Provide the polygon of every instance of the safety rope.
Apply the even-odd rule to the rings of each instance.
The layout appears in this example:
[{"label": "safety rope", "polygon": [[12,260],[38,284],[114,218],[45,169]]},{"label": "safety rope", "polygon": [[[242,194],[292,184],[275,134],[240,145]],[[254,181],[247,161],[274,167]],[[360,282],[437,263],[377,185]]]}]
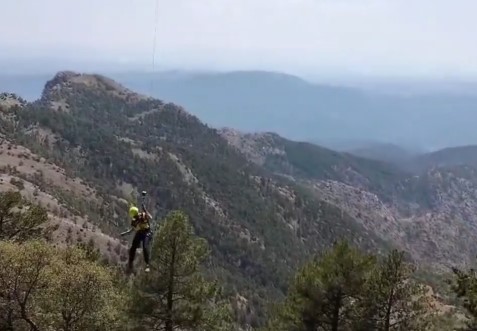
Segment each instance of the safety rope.
[{"label": "safety rope", "polygon": [[153,47],[152,54],[152,70],[151,74],[150,91],[150,95],[153,96],[154,88],[154,84],[155,64],[156,51],[157,35],[158,25],[159,5],[159,0],[156,0],[155,12],[154,25]]}]

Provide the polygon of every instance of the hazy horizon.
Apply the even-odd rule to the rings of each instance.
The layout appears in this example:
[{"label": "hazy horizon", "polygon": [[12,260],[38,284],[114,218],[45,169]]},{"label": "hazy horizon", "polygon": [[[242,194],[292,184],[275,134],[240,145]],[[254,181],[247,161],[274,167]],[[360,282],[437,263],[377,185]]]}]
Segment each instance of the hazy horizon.
[{"label": "hazy horizon", "polygon": [[[142,73],[117,73],[107,75],[136,92],[151,95],[164,101],[179,104],[205,123],[214,127],[231,127],[244,132],[275,132],[292,140],[311,141],[336,149],[336,146],[348,146],[365,141],[396,144],[407,149],[431,150],[477,143],[477,135],[473,124],[476,119],[475,106],[477,102],[477,94],[470,87],[458,89],[457,93],[448,87],[439,87],[446,93],[436,92],[437,87],[424,87],[418,92],[412,87],[401,87],[400,94],[388,87],[393,92],[378,93],[370,87],[367,94],[357,89],[310,84],[293,77],[259,72],[247,72],[223,75],[187,75],[172,73],[155,77],[152,86],[150,75]],[[30,101],[39,97],[46,81],[52,78],[51,74],[39,75],[4,75],[0,74],[0,91],[14,92]],[[406,93],[407,89],[411,89],[413,93]],[[387,87],[381,87],[381,92]]]},{"label": "hazy horizon", "polygon": [[[158,70],[178,69],[191,70],[261,70],[278,71],[313,78],[336,80],[385,79],[451,80],[474,79],[477,75],[477,44],[473,33],[477,28],[477,22],[473,18],[477,3],[470,0],[443,1],[377,0],[249,0],[237,1],[232,5],[224,0],[206,0],[199,3],[185,0],[158,0],[156,64]],[[104,0],[100,2],[68,2],[57,0],[21,0],[2,3],[2,11],[9,13],[0,19],[0,31],[6,31],[0,47],[0,63],[3,70],[29,70],[28,63],[35,69],[45,69],[35,64],[50,59],[55,70],[71,69],[76,70],[151,70],[155,24],[155,0],[143,1],[139,4],[124,0]]]},{"label": "hazy horizon", "polygon": [[[56,0],[18,0],[2,3],[2,43],[0,47],[0,90],[23,91],[27,100],[38,96],[43,86],[56,72],[66,70],[104,74],[113,78],[123,75],[123,80],[133,89],[182,104],[209,124],[247,129],[273,130],[288,137],[303,139],[369,139],[401,143],[417,143],[427,147],[477,143],[477,135],[473,126],[477,116],[474,110],[477,103],[477,38],[473,32],[477,30],[477,22],[474,18],[477,2],[470,0],[253,0],[228,1],[224,0],[144,0],[138,3],[127,0],[112,0],[72,2]],[[221,79],[168,81],[157,78],[159,89],[149,90],[149,78],[138,73],[160,73],[168,70],[221,72],[240,71],[259,71],[278,72],[298,76],[309,82],[339,87],[334,89],[308,84],[298,84],[294,78],[285,81],[264,76],[232,80],[234,88],[228,90]],[[360,92],[347,90],[341,87],[359,88]],[[154,37],[157,42],[155,56],[153,50]],[[297,117],[297,107],[303,118]],[[133,73],[131,77],[124,76],[128,72]]]}]

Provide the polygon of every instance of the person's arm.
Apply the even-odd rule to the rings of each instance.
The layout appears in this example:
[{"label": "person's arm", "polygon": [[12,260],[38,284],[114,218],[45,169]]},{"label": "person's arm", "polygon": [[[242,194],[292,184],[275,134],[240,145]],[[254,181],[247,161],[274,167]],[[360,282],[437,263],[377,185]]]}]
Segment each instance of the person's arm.
[{"label": "person's arm", "polygon": [[123,236],[128,234],[132,232],[134,229],[132,226],[131,228],[126,231],[121,233],[120,235]]},{"label": "person's arm", "polygon": [[133,218],[131,221],[130,228],[126,231],[121,233],[120,235],[122,236],[126,235],[130,233],[134,230],[136,223],[135,225],[135,221]]},{"label": "person's arm", "polygon": [[152,216],[146,209],[144,204],[143,203],[142,208],[143,210],[149,220],[152,220]]}]

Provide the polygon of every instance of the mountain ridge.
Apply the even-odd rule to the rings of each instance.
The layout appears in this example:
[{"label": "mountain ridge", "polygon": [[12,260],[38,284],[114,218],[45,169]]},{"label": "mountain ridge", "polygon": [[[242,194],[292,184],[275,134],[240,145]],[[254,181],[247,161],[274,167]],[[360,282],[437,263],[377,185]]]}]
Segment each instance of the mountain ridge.
[{"label": "mountain ridge", "polygon": [[95,76],[87,76],[89,84],[78,83],[76,74],[69,73],[54,77],[46,84],[44,96],[14,112],[12,118],[3,119],[2,132],[12,142],[29,148],[37,155],[63,168],[68,178],[78,177],[97,193],[94,203],[89,203],[72,192],[51,190],[79,209],[78,213],[87,218],[108,235],[116,237],[127,224],[127,203],[121,203],[140,190],[148,190],[149,208],[159,219],[172,209],[182,209],[190,216],[197,233],[207,239],[212,249],[212,269],[227,285],[227,293],[247,297],[249,309],[258,320],[263,319],[264,299],[281,297],[286,290],[287,281],[295,269],[311,255],[328,247],[338,238],[347,239],[365,249],[377,252],[388,250],[389,245],[353,219],[348,213],[317,197],[306,187],[298,185],[292,180],[273,175],[267,170],[251,162],[243,155],[230,147],[215,129],[210,128],[181,107],[155,99],[123,94],[120,88],[110,90]]},{"label": "mountain ridge", "polygon": [[[211,144],[220,149],[205,149],[206,153],[200,157],[211,163],[218,162],[217,156],[231,156],[240,169],[254,173],[250,178],[265,188],[270,183],[280,192],[279,185],[291,185],[296,190],[304,190],[310,199],[317,199],[322,203],[333,205],[338,215],[350,217],[349,223],[363,227],[370,237],[377,231],[378,237],[384,235],[378,223],[363,220],[361,216],[370,213],[374,215],[371,219],[386,218],[391,220],[384,226],[390,231],[399,231],[400,223],[407,217],[422,217],[435,206],[431,184],[436,174],[431,172],[426,180],[426,170],[423,176],[415,178],[413,174],[390,163],[356,157],[348,153],[341,153],[305,142],[292,142],[272,132],[244,135],[239,131],[216,130],[204,125],[194,116],[175,104],[167,103],[137,94],[104,76],[92,74],[82,74],[67,71],[56,74],[45,86],[44,95],[37,101],[32,103],[26,112],[20,112],[19,118],[28,129],[23,132],[22,139],[30,144],[44,143],[45,137],[63,152],[56,151],[58,160],[65,157],[58,155],[67,151],[75,151],[68,157],[70,166],[89,162],[93,139],[105,140],[100,146],[108,147],[113,146],[130,154],[132,159],[139,159],[150,164],[167,158],[169,165],[174,167],[180,176],[186,176],[189,184],[200,185],[214,179],[209,176],[201,178],[194,169],[198,164],[198,158],[189,148],[201,149],[205,147],[196,144],[194,135],[184,130],[183,125],[199,125],[194,132],[210,139]],[[217,214],[226,215],[228,209],[221,200],[221,189],[210,192],[211,187],[195,187]],[[348,206],[343,202],[350,193],[356,199],[364,199],[368,205],[376,198],[381,212],[371,211],[355,201]],[[83,136],[69,124],[70,120],[86,130],[93,130],[93,137]],[[120,187],[138,187],[138,177],[131,182],[120,179]],[[237,149],[239,154],[234,155],[220,142],[219,137]],[[51,102],[63,103],[69,111],[58,114],[59,107],[52,107]],[[153,129],[146,126],[147,134],[140,133],[145,123],[159,126]],[[106,183],[111,190],[118,191],[118,184]],[[239,144],[252,141],[247,151]],[[402,242],[398,244],[412,250],[409,242]],[[295,221],[291,227],[296,234],[298,225]],[[94,169],[90,167],[82,170],[84,175]],[[297,194],[286,188],[288,197]],[[111,155],[104,159],[111,165]],[[95,152],[95,158],[105,158]],[[426,192],[423,198],[419,190]],[[55,117],[55,124],[50,117]],[[329,194],[330,187],[334,193]],[[244,233],[251,232],[247,228]],[[109,122],[104,126],[99,124]]]},{"label": "mountain ridge", "polygon": [[477,143],[472,145],[467,145],[444,148],[436,151],[416,156],[412,162],[416,164],[416,167],[421,168],[429,167],[433,166],[442,167],[450,166],[469,165],[477,165]]},{"label": "mountain ridge", "polygon": [[[20,113],[19,117],[28,129],[23,132],[22,140],[32,139],[36,143],[44,143],[45,137],[64,150],[58,154],[74,150],[69,165],[87,163],[92,137],[84,137],[66,123],[71,120],[89,131],[96,126],[96,139],[106,139],[107,145],[116,146],[122,150],[130,149],[131,157],[152,163],[167,156],[169,165],[175,167],[181,176],[186,176],[189,182],[202,185],[202,181],[210,181],[212,177],[202,178],[194,173],[194,165],[186,162],[197,163],[197,157],[186,150],[192,146],[199,148],[190,132],[183,131],[184,120],[190,125],[202,125],[198,119],[180,107],[137,94],[101,75],[81,74],[67,71],[58,73],[45,86],[43,98],[31,104],[32,109]],[[217,146],[218,137],[224,137],[228,143],[237,147],[240,153],[232,157],[243,170],[255,172],[252,178],[265,187],[269,183],[281,185],[289,184],[299,190],[308,190],[308,195],[322,202],[330,203],[337,208],[338,215],[351,215],[350,222],[364,227],[369,234],[378,229],[378,236],[384,235],[377,223],[361,220],[361,215],[372,211],[355,202],[348,206],[344,203],[347,194],[357,197],[364,194],[369,202],[376,198],[383,215],[370,218],[389,218],[388,231],[398,228],[400,222],[409,216],[419,218],[436,207],[432,185],[435,177],[444,173],[428,172],[414,179],[412,174],[390,164],[337,152],[305,142],[293,142],[271,132],[244,135],[240,131],[214,130],[205,125],[195,133],[204,134]],[[197,191],[218,214],[225,215],[227,210],[220,198],[206,187]],[[143,128],[144,123],[158,123],[161,116],[174,125],[150,130],[147,135],[126,129],[131,123],[138,128]],[[70,111],[60,114],[48,112],[60,107],[44,109],[45,102],[63,102],[65,97],[72,99]],[[213,157],[215,163],[218,155],[230,155],[230,151],[220,142],[220,152],[209,149],[205,158]],[[254,141],[245,152],[243,146],[237,145],[237,137],[243,141]],[[137,178],[132,183],[121,180],[121,187],[137,187]],[[177,132],[181,130],[179,140],[171,139]],[[50,115],[54,116],[61,124],[51,122]],[[117,185],[107,184],[111,189],[118,190]],[[97,124],[109,121],[107,128]],[[335,191],[332,195],[325,191],[331,188]],[[419,201],[417,212],[412,205]],[[290,226],[296,232],[297,222]],[[427,193],[421,198],[419,189]],[[90,102],[79,101],[86,96]],[[178,118],[183,115],[187,115],[188,120]],[[289,197],[296,194],[288,190]],[[399,244],[410,247],[408,242]],[[235,143],[230,141],[235,134]],[[172,146],[174,150],[163,150]],[[165,142],[165,146],[156,145]],[[246,159],[241,160],[242,153]],[[101,159],[102,155],[94,154]],[[253,161],[248,163],[243,160]]]}]

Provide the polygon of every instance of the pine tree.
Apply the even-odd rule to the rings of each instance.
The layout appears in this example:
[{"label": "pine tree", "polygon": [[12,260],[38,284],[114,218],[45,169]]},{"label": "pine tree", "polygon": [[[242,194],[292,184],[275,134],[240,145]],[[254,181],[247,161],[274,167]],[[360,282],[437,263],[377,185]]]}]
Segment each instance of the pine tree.
[{"label": "pine tree", "polygon": [[413,265],[405,261],[404,251],[392,250],[382,262],[377,265],[368,282],[367,291],[360,303],[362,317],[360,322],[356,329],[365,330],[377,330],[381,331],[404,330],[424,330],[429,320],[427,303],[424,288],[411,279],[414,269]]},{"label": "pine tree", "polygon": [[201,273],[200,267],[208,256],[209,252],[206,241],[195,236],[192,228],[185,214],[179,211],[170,213],[165,219],[157,234],[152,251],[151,272],[140,276],[135,284],[135,289],[132,294],[131,313],[137,320],[139,325],[148,330],[162,330],[166,331],[179,330],[231,330],[229,323],[229,312],[225,305],[219,302],[220,293],[216,284],[207,281]]},{"label": "pine tree", "polygon": [[28,239],[37,238],[48,235],[53,229],[52,227],[46,225],[48,218],[46,210],[38,205],[29,203],[24,200],[19,192],[9,191],[0,194],[0,240],[16,240],[23,241]]},{"label": "pine tree", "polygon": [[268,325],[268,330],[299,331],[314,331],[319,330],[328,331],[349,330],[357,318],[354,307],[356,302],[360,297],[364,289],[368,275],[375,262],[375,258],[350,247],[347,242],[340,242],[334,246],[332,250],[326,252],[322,258],[318,258],[309,263],[296,275],[289,294],[283,305],[279,307],[277,312]]},{"label": "pine tree", "polygon": [[66,249],[57,248],[43,241],[33,240],[18,243],[0,240],[0,274],[0,330],[30,330],[34,331],[47,330],[74,330],[109,331],[124,330],[124,306],[125,298],[123,289],[119,284],[113,271],[90,260],[84,251],[74,247]]},{"label": "pine tree", "polygon": [[450,281],[451,285],[451,288],[459,299],[462,301],[463,306],[466,310],[468,319],[465,324],[465,327],[458,329],[464,331],[477,331],[477,273],[475,269],[471,269],[467,271],[463,271],[457,268],[453,268],[454,279]]}]

